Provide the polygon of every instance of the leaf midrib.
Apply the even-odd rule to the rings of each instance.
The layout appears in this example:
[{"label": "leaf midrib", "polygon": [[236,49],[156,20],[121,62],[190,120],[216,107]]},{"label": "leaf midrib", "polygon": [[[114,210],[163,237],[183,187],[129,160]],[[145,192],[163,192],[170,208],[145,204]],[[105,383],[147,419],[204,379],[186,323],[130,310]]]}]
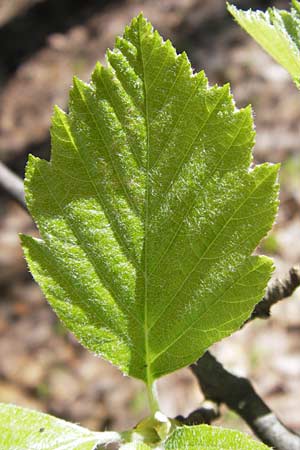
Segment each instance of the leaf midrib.
[{"label": "leaf midrib", "polygon": [[145,72],[145,64],[143,54],[141,32],[141,18],[138,19],[139,41],[143,79],[144,100],[145,114],[146,140],[146,166],[145,189],[145,205],[144,212],[145,216],[144,223],[144,285],[144,328],[145,350],[146,377],[146,381],[150,403],[150,407],[152,408],[151,401],[152,396],[151,396],[153,380],[151,371],[150,362],[148,327],[148,269],[147,265],[148,239],[149,213],[149,160],[150,162],[149,153],[150,146],[149,125],[149,119],[147,91]]}]

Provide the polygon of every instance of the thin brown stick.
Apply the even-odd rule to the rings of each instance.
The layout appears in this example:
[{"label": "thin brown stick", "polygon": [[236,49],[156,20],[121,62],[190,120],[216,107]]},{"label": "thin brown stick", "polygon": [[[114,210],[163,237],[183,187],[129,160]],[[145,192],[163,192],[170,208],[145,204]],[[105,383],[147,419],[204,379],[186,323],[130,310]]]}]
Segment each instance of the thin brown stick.
[{"label": "thin brown stick", "polygon": [[278,302],[286,298],[291,296],[295,289],[299,287],[300,283],[300,266],[293,266],[289,271],[287,275],[282,279],[275,279],[268,288],[266,293],[264,297],[256,306],[253,311],[251,316],[246,322],[246,323],[253,320],[257,318],[266,319],[270,317],[270,311],[272,306]]},{"label": "thin brown stick", "polygon": [[25,200],[24,190],[24,186],[22,180],[16,175],[4,164],[0,160],[0,185],[13,199],[17,201],[20,206],[27,210]]}]

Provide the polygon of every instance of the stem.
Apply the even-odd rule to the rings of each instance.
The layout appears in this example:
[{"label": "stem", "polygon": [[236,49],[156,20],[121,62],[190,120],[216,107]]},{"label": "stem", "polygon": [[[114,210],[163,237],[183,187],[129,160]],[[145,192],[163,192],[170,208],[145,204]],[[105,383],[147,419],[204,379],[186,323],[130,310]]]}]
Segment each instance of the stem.
[{"label": "stem", "polygon": [[147,390],[149,403],[150,409],[153,416],[158,410],[159,412],[159,407],[157,399],[156,385],[154,381],[153,383],[152,377],[150,378],[148,378],[147,386]]}]

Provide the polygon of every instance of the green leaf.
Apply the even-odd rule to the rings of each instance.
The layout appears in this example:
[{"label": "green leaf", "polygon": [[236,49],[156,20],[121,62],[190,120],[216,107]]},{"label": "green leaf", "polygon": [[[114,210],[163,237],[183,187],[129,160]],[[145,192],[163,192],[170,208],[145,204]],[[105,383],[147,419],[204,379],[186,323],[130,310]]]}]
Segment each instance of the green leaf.
[{"label": "green leaf", "polygon": [[300,2],[293,0],[292,3],[291,11],[279,10],[275,8],[269,8],[266,12],[249,10],[245,11],[239,10],[233,5],[228,5],[228,10],[234,17],[241,27],[245,29],[272,57],[288,71],[292,77],[298,88],[300,88]]},{"label": "green leaf", "polygon": [[12,405],[0,403],[0,438],[1,450],[92,450],[96,449],[97,445],[106,444],[110,442],[116,442],[120,440],[119,434],[115,432],[94,432],[63,420],[55,418],[46,414]]},{"label": "green leaf", "polygon": [[198,426],[186,427],[177,428],[166,443],[164,448],[167,450],[243,450],[267,450],[270,448],[265,445],[253,440],[246,434],[232,430],[219,428],[205,425]]},{"label": "green leaf", "polygon": [[23,236],[22,241],[29,267],[58,316],[87,348],[111,361],[125,373],[145,381],[149,387],[154,379],[187,365],[196,360],[210,345],[235,331],[249,316],[254,306],[262,297],[272,270],[272,263],[268,258],[250,255],[272,225],[277,208],[277,166],[265,164],[249,170],[254,136],[251,109],[236,110],[228,87],[209,87],[203,72],[195,75],[185,54],[177,55],[170,42],[165,42],[141,14],[127,27],[123,38],[117,38],[115,49],[107,52],[107,68],[97,64],[90,85],[75,79],[70,95],[69,115],[56,108],[52,124],[52,154],[50,163],[31,156],[27,167],[25,184],[27,205],[39,227],[42,239]]}]

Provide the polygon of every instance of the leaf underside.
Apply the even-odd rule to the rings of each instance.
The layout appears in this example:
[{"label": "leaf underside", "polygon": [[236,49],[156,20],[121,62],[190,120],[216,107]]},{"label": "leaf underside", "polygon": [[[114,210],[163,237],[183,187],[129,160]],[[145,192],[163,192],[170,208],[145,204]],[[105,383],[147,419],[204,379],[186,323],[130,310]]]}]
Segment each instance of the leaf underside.
[{"label": "leaf underside", "polygon": [[265,164],[249,170],[254,136],[251,109],[236,110],[228,87],[209,87],[203,72],[193,74],[186,54],[177,55],[170,42],[165,42],[140,14],[126,29],[123,37],[116,40],[115,50],[107,52],[107,68],[97,64],[89,85],[75,78],[70,94],[69,115],[56,108],[52,123],[52,154],[50,163],[31,156],[28,163],[25,184],[27,205],[39,228],[42,240],[22,235],[23,247],[30,269],[58,316],[87,348],[111,361],[125,373],[151,384],[154,379],[192,363],[214,342],[232,333],[248,318],[254,306],[261,298],[272,270],[272,262],[266,257],[251,256],[252,252],[271,227],[277,208],[277,166]]},{"label": "leaf underside", "polygon": [[43,413],[20,407],[13,405],[0,403],[0,446],[1,450],[94,450],[98,444],[110,442],[111,439],[118,436],[118,433],[110,432],[105,432],[101,433],[89,431],[89,430]]},{"label": "leaf underside", "polygon": [[275,8],[269,8],[266,12],[249,10],[245,11],[239,10],[233,5],[228,5],[228,9],[242,28],[243,28],[281,65],[289,72],[298,88],[300,88],[300,3],[296,0],[292,0],[292,4],[291,11],[279,10]]}]

